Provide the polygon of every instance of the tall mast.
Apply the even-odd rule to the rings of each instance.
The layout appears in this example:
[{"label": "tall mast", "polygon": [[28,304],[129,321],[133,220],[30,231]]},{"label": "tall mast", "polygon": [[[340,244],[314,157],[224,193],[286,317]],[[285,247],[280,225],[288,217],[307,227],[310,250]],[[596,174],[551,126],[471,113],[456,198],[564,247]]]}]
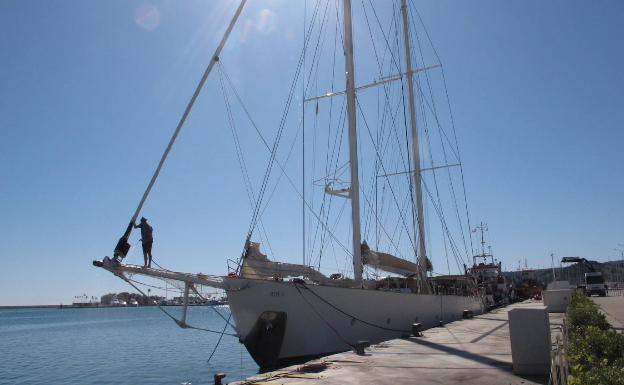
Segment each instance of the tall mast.
[{"label": "tall mast", "polygon": [[421,279],[421,292],[429,292],[429,287],[426,283],[427,257],[425,243],[425,234],[424,215],[422,193],[421,160],[420,161],[418,132],[416,122],[415,100],[413,82],[413,77],[409,36],[409,27],[406,0],[401,0],[401,7],[403,26],[404,48],[406,60],[406,71],[409,100],[410,121],[412,141],[411,145],[413,165],[413,181],[415,192],[413,198],[417,210],[418,242],[418,251],[419,257],[418,261]]},{"label": "tall mast", "polygon": [[344,49],[345,55],[346,89],[348,120],[351,182],[350,191],[352,221],[353,233],[352,239],[353,247],[353,262],[354,280],[359,283],[362,279],[361,241],[360,224],[359,187],[358,158],[358,153],[356,123],[356,104],[355,96],[353,51],[352,30],[352,23],[351,0],[343,0],[344,27]]}]

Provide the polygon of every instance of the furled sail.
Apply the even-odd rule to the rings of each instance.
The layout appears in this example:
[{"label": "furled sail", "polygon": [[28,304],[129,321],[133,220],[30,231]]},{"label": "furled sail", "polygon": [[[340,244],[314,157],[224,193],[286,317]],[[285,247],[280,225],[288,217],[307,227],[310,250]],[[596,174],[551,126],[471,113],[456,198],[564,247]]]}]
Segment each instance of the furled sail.
[{"label": "furled sail", "polygon": [[246,278],[257,279],[264,279],[268,278],[279,279],[290,277],[304,277],[319,283],[325,283],[331,280],[324,275],[310,267],[305,265],[275,262],[268,259],[267,256],[260,251],[260,244],[255,242],[249,242],[247,246],[247,250],[242,263],[241,275]]},{"label": "furled sail", "polygon": [[417,273],[419,268],[417,264],[397,257],[390,254],[372,250],[370,249],[365,240],[361,246],[361,252],[363,264],[364,264],[389,272],[405,276],[413,275]]}]

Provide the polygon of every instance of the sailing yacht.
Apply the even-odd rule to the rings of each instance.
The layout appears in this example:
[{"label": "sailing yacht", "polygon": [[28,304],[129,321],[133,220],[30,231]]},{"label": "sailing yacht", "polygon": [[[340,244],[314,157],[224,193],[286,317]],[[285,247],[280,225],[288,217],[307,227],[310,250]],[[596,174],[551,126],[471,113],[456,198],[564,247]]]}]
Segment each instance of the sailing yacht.
[{"label": "sailing yacht", "polygon": [[[439,276],[433,281],[427,273],[431,268],[426,245],[421,158],[416,121],[416,99],[410,49],[407,0],[400,0],[405,58],[404,73],[382,81],[400,81],[406,84],[408,114],[405,119],[411,139],[409,177],[413,190],[410,196],[415,222],[412,255],[414,262],[386,252],[372,249],[362,237],[361,228],[358,143],[357,108],[353,46],[351,0],[342,0],[345,92],[337,93],[346,97],[350,180],[347,187],[338,189],[328,182],[323,189],[326,194],[348,200],[351,210],[351,236],[352,278],[339,273],[326,276],[317,268],[304,264],[283,263],[270,260],[262,251],[260,243],[253,242],[249,233],[240,259],[227,276],[221,277],[173,272],[168,270],[142,267],[121,263],[130,248],[128,240],[132,227],[203,84],[217,62],[221,51],[246,1],[242,0],[170,142],[126,231],[117,244],[113,258],[94,261],[94,265],[107,269],[134,286],[125,276],[132,274],[179,281],[184,284],[185,309],[178,323],[185,327],[189,292],[199,285],[210,286],[225,290],[237,336],[261,368],[280,367],[288,363],[348,350],[365,341],[372,344],[410,335],[414,324],[429,328],[461,318],[466,310],[476,314],[484,311],[483,293],[479,291],[474,278],[468,275]],[[384,278],[362,276],[364,267],[395,274]]]}]

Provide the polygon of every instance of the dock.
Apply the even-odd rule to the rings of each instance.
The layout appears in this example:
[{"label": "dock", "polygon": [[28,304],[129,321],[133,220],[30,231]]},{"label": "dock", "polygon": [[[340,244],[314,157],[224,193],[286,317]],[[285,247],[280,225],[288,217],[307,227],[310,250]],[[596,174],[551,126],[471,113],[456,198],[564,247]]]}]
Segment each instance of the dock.
[{"label": "dock", "polygon": [[[509,330],[508,311],[517,308],[535,308],[543,306],[541,301],[526,301],[492,311],[472,318],[457,321],[424,331],[421,337],[414,337],[390,340],[367,348],[365,355],[359,355],[354,352],[346,352],[332,355],[300,365],[291,366],[277,371],[260,374],[243,381],[230,383],[240,385],[277,385],[281,384],[296,385],[333,385],[424,384],[500,385],[505,384],[548,384],[548,376],[516,376],[513,371]],[[560,313],[549,313],[552,342],[561,329],[564,315]]]}]

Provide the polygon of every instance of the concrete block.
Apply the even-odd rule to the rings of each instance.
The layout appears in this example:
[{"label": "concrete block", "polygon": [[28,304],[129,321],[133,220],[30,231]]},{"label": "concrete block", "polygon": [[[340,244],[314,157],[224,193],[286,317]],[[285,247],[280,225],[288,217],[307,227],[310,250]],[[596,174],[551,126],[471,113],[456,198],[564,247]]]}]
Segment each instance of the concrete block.
[{"label": "concrete block", "polygon": [[522,375],[545,375],[549,373],[550,365],[551,340],[549,318],[546,307],[540,307],[538,308],[515,308],[509,311],[508,315],[513,367],[514,373]]},{"label": "concrete block", "polygon": [[568,289],[574,289],[575,287],[571,285],[568,281],[553,281],[547,284],[547,290]]},{"label": "concrete block", "polygon": [[565,312],[570,302],[573,290],[571,289],[556,289],[552,290],[547,290],[542,293],[543,302],[546,307],[548,312]]}]

